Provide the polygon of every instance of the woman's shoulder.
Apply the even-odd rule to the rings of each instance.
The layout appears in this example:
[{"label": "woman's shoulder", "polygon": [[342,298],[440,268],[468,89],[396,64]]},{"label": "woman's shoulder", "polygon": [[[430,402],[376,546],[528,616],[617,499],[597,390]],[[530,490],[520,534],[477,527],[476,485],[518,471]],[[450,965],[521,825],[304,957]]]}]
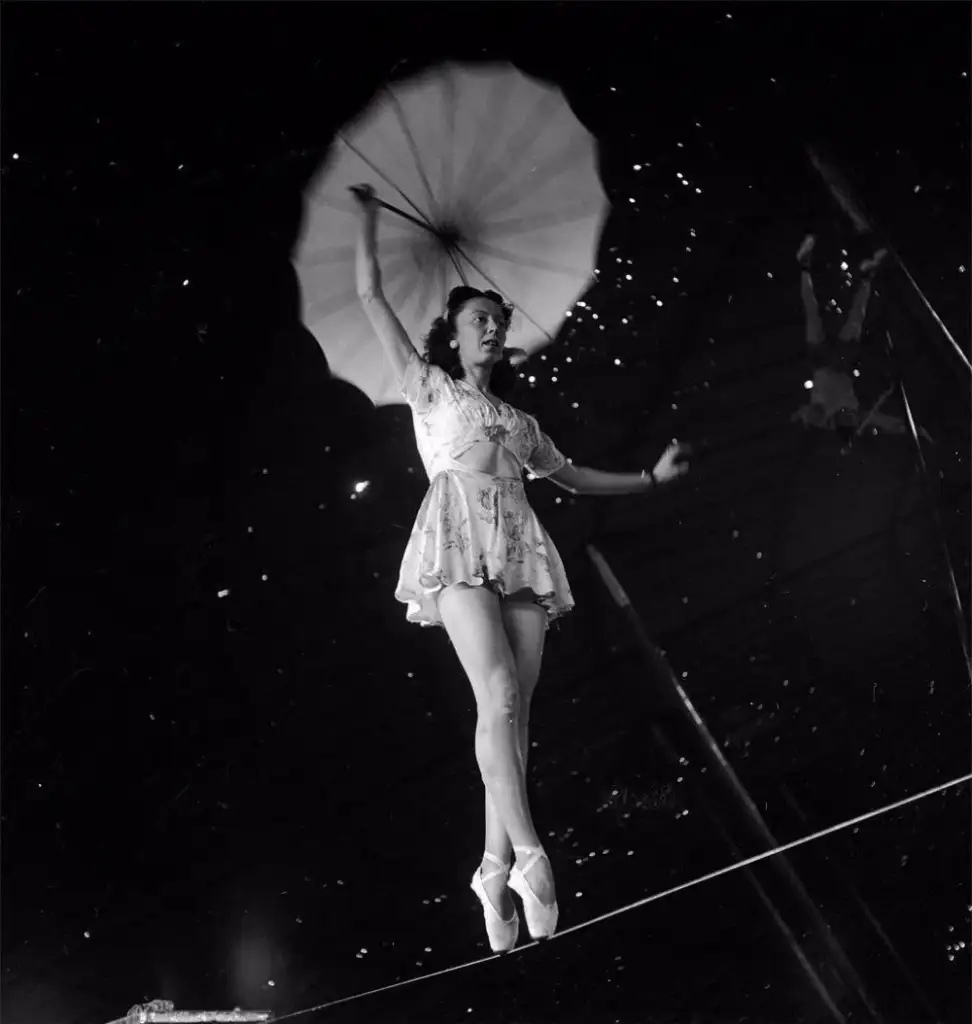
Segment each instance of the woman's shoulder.
[{"label": "woman's shoulder", "polygon": [[516,420],[522,425],[523,429],[529,432],[535,432],[539,433],[540,429],[539,422],[535,416],[525,410],[506,402],[507,407],[511,410]]}]

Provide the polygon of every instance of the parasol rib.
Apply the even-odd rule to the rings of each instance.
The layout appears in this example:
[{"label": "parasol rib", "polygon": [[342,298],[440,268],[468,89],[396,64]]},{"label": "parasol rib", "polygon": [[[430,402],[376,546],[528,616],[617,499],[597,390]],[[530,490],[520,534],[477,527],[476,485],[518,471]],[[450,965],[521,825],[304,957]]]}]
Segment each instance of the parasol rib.
[{"label": "parasol rib", "polygon": [[468,280],[457,256],[456,253],[462,254],[458,247],[447,246],[446,251],[458,275],[464,286],[468,286]]},{"label": "parasol rib", "polygon": [[430,225],[429,219],[415,203],[370,160],[341,133],[338,133],[338,138],[376,174],[380,177],[404,199],[407,204],[411,206],[422,220],[420,221],[392,207],[388,207],[401,215],[430,230],[435,231]]},{"label": "parasol rib", "polygon": [[476,243],[474,247],[478,251],[484,254],[519,266],[532,268],[571,277],[578,277],[585,280],[589,278],[589,272],[564,265],[560,265],[523,255],[509,253],[490,245]]},{"label": "parasol rib", "polygon": [[528,180],[518,180],[514,195],[502,190],[497,193],[495,189],[478,192],[478,200],[481,210],[486,217],[491,218],[495,217],[512,203],[520,202],[524,198],[533,196],[565,174],[569,173],[579,164],[583,164],[587,158],[582,140],[575,140],[570,145],[531,168]]},{"label": "parasol rib", "polygon": [[[491,286],[497,292],[502,293],[501,287],[463,251],[460,247],[456,246],[456,250]],[[551,342],[554,340],[553,336],[541,325],[534,320],[522,307],[519,303],[509,297],[509,293],[507,289],[507,297],[519,312]]]},{"label": "parasol rib", "polygon": [[434,226],[427,222],[419,219],[402,210],[379,199],[376,199],[377,204],[387,210],[393,212],[435,235],[439,232]]},{"label": "parasol rib", "polygon": [[519,235],[549,227],[561,227],[569,223],[576,223],[590,218],[594,213],[590,202],[585,201],[572,206],[550,210],[530,216],[520,216],[502,221],[491,221],[481,231],[482,237],[507,237]]},{"label": "parasol rib", "polygon": [[390,87],[386,86],[385,91],[389,98],[397,120],[412,156],[416,169],[426,190],[429,207],[432,211],[434,217],[436,204],[431,184],[420,161],[418,150],[411,132],[406,122],[404,114],[397,97],[392,91]]},{"label": "parasol rib", "polygon": [[[513,173],[516,169],[530,163],[538,140],[550,127],[551,110],[557,104],[554,96],[545,96],[538,99],[532,108],[524,114],[521,126],[507,139],[503,154],[493,154],[480,169],[476,181],[475,193],[481,210],[488,210],[498,188],[513,179],[518,180],[521,192],[524,181]],[[532,187],[540,187],[540,181],[530,183]],[[547,160],[548,165],[554,161]]]}]

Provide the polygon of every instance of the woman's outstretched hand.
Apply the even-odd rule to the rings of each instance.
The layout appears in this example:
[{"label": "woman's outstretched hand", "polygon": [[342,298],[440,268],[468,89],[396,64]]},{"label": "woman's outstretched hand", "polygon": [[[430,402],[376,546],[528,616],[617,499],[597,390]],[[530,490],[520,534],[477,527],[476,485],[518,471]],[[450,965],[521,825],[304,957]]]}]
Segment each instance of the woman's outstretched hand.
[{"label": "woman's outstretched hand", "polygon": [[690,445],[676,442],[669,446],[658,461],[653,470],[653,477],[660,483],[668,483],[684,475],[689,471],[688,456],[694,452]]}]

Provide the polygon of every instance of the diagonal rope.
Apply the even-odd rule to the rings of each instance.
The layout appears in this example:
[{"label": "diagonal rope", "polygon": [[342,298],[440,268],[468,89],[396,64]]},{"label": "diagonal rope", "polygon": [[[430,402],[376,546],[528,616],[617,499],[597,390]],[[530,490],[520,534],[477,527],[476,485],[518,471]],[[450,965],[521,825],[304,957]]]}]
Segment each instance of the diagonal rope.
[{"label": "diagonal rope", "polygon": [[[972,780],[972,774],[967,774],[921,792],[818,831],[812,834],[760,853],[603,914],[558,932],[550,939],[533,941],[505,954],[494,954],[341,998],[278,1017],[274,1017],[275,1024],[301,1016],[446,975],[507,956],[518,955],[529,949],[561,939],[568,935],[716,878],[747,867],[766,859],[898,809]],[[118,1018],[106,1024],[126,1024],[129,1018]]]}]

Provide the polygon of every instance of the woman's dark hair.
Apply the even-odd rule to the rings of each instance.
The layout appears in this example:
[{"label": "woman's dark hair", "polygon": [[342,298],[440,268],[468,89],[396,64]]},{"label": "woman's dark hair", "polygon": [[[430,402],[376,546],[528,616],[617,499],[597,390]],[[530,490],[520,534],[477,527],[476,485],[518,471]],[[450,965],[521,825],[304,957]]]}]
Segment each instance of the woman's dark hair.
[{"label": "woman's dark hair", "polygon": [[[510,325],[514,307],[504,301],[496,291],[484,291],[468,286],[459,286],[451,290],[447,299],[445,312],[434,320],[425,341],[428,361],[446,371],[455,380],[463,379],[464,374],[457,349],[453,349],[450,344],[456,334],[456,316],[470,299],[480,297],[490,300],[501,307],[506,327]],[[509,353],[505,352],[502,360],[494,366],[490,378],[490,389],[499,398],[505,401],[513,391],[517,380],[517,371],[510,362]]]}]

